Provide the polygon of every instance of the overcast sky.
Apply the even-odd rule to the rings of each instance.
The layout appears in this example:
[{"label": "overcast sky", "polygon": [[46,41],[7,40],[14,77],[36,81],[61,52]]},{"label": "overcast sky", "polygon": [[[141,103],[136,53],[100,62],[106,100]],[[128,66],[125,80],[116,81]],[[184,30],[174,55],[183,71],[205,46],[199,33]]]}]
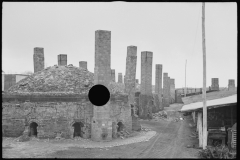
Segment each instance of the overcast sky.
[{"label": "overcast sky", "polygon": [[[152,85],[155,85],[155,64],[163,64],[163,73],[167,72],[170,77],[175,79],[175,84],[176,88],[185,87],[185,62],[187,59],[187,87],[203,87],[203,81],[202,22],[202,3],[140,3],[118,2],[93,2],[95,3],[72,2],[3,2],[2,19],[2,70],[7,73],[20,73],[26,71],[33,71],[33,51],[34,47],[44,47],[45,65],[50,66],[57,64],[57,55],[62,54],[67,54],[68,63],[79,67],[79,61],[87,61],[89,71],[94,72],[95,37],[95,30],[107,30],[111,31],[111,68],[115,69],[116,79],[119,72],[125,74],[127,49],[127,46],[133,45],[137,46],[137,70],[136,77],[140,79],[141,66],[140,61],[141,55],[141,51],[153,51]],[[219,83],[220,87],[227,87],[228,83],[228,79],[234,79],[237,86],[237,7],[236,3],[205,3],[205,13],[207,72],[207,86],[211,86],[211,78],[219,78]]]}]

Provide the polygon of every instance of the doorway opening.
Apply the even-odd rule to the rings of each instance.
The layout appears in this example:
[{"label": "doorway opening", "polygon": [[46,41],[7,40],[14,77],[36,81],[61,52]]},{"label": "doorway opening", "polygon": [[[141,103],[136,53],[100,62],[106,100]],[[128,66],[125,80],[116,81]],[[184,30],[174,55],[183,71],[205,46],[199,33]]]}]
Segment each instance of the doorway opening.
[{"label": "doorway opening", "polygon": [[124,127],[124,126],[122,122],[118,122],[117,125],[117,132],[119,132],[123,131]]},{"label": "doorway opening", "polygon": [[74,128],[73,138],[74,137],[83,137],[83,133],[82,128],[84,126],[82,122],[76,122],[72,125]]},{"label": "doorway opening", "polygon": [[37,128],[38,124],[36,122],[32,122],[30,125],[30,129],[29,136],[32,137],[37,137]]}]

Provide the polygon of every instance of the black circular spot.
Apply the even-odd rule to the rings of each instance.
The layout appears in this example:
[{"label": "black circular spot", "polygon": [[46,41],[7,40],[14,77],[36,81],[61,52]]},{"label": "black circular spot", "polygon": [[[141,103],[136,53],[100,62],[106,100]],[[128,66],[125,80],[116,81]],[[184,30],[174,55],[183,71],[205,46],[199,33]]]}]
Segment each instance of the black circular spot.
[{"label": "black circular spot", "polygon": [[109,101],[110,97],[110,93],[108,89],[104,85],[98,84],[96,85],[95,85],[89,90],[88,97],[91,103],[96,106],[102,106],[104,105]]}]

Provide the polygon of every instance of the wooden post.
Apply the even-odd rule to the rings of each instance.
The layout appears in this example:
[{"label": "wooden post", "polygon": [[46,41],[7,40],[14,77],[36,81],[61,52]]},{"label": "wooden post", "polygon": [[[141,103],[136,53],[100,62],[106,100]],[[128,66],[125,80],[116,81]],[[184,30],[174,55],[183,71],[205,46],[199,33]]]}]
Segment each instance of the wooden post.
[{"label": "wooden post", "polygon": [[231,107],[231,128],[234,124],[233,123],[233,107]]},{"label": "wooden post", "polygon": [[203,147],[203,131],[202,124],[203,126],[202,121],[202,113],[200,112],[198,112],[198,119],[197,124],[198,122],[198,131],[199,143],[199,147]]},{"label": "wooden post", "polygon": [[[203,54],[203,149],[206,149],[207,143],[207,109],[206,105],[207,107],[206,100],[206,54],[205,37],[205,4],[203,1],[202,10],[202,38]],[[199,138],[200,140],[200,137]]]},{"label": "wooden post", "polygon": [[198,133],[199,131],[199,125],[198,116],[198,112],[196,112],[197,116],[197,128],[196,129]]},{"label": "wooden post", "polygon": [[193,121],[195,125],[195,110],[193,113]]},{"label": "wooden post", "polygon": [[185,98],[186,96],[186,69],[187,61],[186,59],[185,68],[185,93],[184,91],[185,94]]}]

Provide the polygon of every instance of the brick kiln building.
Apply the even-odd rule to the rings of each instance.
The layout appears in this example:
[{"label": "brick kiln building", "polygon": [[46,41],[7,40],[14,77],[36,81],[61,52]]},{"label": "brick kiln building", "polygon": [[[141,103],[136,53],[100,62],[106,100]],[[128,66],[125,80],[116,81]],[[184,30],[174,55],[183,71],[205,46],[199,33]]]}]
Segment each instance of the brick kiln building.
[{"label": "brick kiln building", "polygon": [[[18,137],[22,135],[29,136],[36,136],[39,138],[55,138],[59,134],[65,138],[72,138],[78,136],[85,138],[91,138],[95,140],[104,140],[104,136],[102,139],[97,139],[91,136],[93,131],[92,126],[93,110],[93,106],[88,97],[88,91],[94,84],[94,74],[83,68],[70,65],[66,66],[56,66],[49,67],[41,71],[39,71],[20,81],[8,89],[6,93],[3,94],[2,105],[2,132],[3,136],[12,137]],[[119,89],[114,82],[111,82],[109,86],[111,93],[111,97],[109,101],[111,107],[109,112],[111,121],[111,138],[116,138],[116,133],[124,128],[127,130],[131,131],[132,127],[131,110],[127,103],[128,100],[127,95],[123,94]]]}]

